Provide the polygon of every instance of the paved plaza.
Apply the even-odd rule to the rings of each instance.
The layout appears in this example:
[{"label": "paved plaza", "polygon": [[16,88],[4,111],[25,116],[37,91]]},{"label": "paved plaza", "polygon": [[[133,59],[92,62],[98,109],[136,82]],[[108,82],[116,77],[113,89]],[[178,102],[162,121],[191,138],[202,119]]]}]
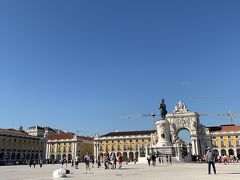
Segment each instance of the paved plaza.
[{"label": "paved plaza", "polygon": [[[144,179],[149,179],[153,180],[158,179],[175,180],[184,180],[189,179],[193,180],[212,179],[227,179],[231,180],[240,178],[240,164],[220,165],[216,163],[217,174],[207,175],[207,164],[185,163],[177,163],[172,165],[168,164],[158,164],[154,167],[148,167],[147,164],[124,164],[123,169],[110,170],[112,169],[105,170],[103,167],[99,168],[93,168],[89,174],[85,174],[85,168],[84,164],[79,164],[79,169],[75,169],[69,166],[68,168],[71,172],[66,179],[79,180],[127,180],[131,180],[135,179],[139,180]],[[35,169],[28,166],[0,166],[0,180],[44,180],[53,179],[52,176],[53,170],[57,169],[61,167],[61,165],[58,164],[54,165],[44,165],[41,169],[37,165]]]}]

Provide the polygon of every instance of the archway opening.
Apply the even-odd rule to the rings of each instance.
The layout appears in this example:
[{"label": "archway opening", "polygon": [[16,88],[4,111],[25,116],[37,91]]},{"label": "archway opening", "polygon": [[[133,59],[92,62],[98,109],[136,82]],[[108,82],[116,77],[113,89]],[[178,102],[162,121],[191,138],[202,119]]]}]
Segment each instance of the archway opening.
[{"label": "archway opening", "polygon": [[213,153],[215,156],[216,157],[220,156],[219,155],[219,152],[216,148],[215,150],[214,148]]},{"label": "archway opening", "polygon": [[233,149],[229,149],[229,151],[228,149],[229,155],[234,155],[234,150]]},{"label": "archway opening", "polygon": [[235,150],[237,151],[237,158],[240,159],[240,149]]},{"label": "archway opening", "polygon": [[226,150],[225,149],[221,149],[221,154],[222,156],[226,155]]},{"label": "archway opening", "polygon": [[133,152],[129,152],[129,160],[132,161],[134,160],[134,156]]},{"label": "archway opening", "polygon": [[180,149],[180,155],[183,159],[184,158],[188,156],[189,158],[192,154],[192,149],[191,138],[191,134],[189,130],[185,128],[178,130],[177,137],[178,145]]}]

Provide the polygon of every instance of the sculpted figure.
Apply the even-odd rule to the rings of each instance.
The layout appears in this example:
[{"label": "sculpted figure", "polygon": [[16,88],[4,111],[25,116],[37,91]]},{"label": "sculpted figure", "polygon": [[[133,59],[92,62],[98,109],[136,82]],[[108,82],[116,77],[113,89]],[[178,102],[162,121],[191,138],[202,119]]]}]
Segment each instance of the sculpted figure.
[{"label": "sculpted figure", "polygon": [[167,112],[166,107],[166,103],[165,105],[164,100],[163,98],[159,108],[160,110],[160,114],[163,120],[164,119],[165,119]]}]

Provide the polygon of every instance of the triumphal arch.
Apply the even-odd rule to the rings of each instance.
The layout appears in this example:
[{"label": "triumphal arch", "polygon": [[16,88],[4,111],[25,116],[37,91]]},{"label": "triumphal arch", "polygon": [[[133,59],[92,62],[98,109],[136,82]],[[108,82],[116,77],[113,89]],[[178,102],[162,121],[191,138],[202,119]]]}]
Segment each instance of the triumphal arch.
[{"label": "triumphal arch", "polygon": [[[199,118],[199,114],[195,112],[190,112],[186,106],[183,102],[179,101],[176,105],[172,113],[169,113],[164,116],[165,119],[160,120],[156,122],[157,131],[151,137],[151,144],[148,149],[148,153],[154,153],[158,154],[175,156],[179,160],[189,158],[189,159],[195,156],[200,156],[204,154],[206,147],[210,145],[209,138],[209,133],[207,128],[201,124]],[[189,130],[191,141],[190,143],[186,143],[183,139],[179,137],[179,132],[183,129]]]}]

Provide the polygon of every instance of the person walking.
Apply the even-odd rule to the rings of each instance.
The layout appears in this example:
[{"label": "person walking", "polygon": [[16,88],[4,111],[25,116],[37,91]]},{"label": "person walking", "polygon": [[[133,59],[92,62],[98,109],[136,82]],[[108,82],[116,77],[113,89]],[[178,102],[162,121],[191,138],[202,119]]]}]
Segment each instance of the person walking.
[{"label": "person walking", "polygon": [[119,170],[122,166],[122,164],[123,158],[120,152],[118,158],[119,166]]},{"label": "person walking", "polygon": [[215,175],[216,173],[215,162],[215,158],[214,154],[209,147],[207,150],[206,159],[207,157],[208,167],[208,174],[211,174],[211,165],[212,165],[214,173]]},{"label": "person walking", "polygon": [[84,158],[84,160],[86,168],[86,173],[88,173],[88,169],[90,172],[90,156],[88,154],[88,152],[87,152]]},{"label": "person walking", "polygon": [[40,168],[42,168],[43,162],[43,160],[41,158],[39,161]]},{"label": "person walking", "polygon": [[151,156],[149,154],[147,157],[148,164],[150,167],[151,160]]}]

